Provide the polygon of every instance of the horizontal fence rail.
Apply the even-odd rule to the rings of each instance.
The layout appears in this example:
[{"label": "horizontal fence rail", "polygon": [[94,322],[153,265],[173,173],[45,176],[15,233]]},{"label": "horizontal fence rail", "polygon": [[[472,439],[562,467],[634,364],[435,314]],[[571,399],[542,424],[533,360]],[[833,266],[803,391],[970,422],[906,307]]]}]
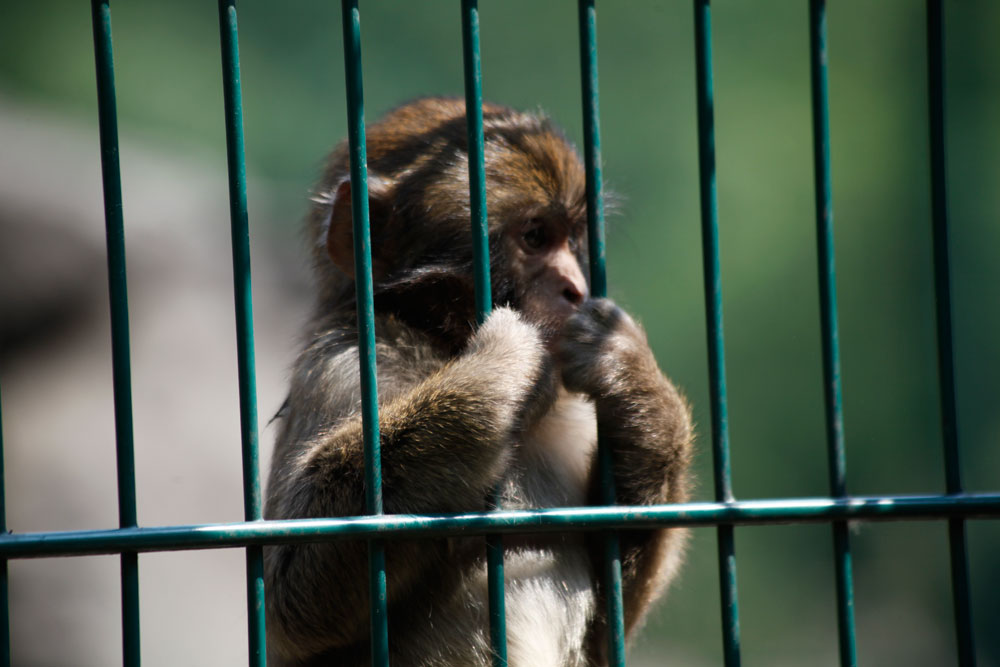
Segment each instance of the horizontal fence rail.
[{"label": "horizontal fence rail", "polygon": [[484,512],[453,515],[386,515],[323,519],[273,520],[234,523],[15,534],[0,536],[0,559],[111,554],[126,552],[191,550],[324,541],[346,538],[420,538],[483,535],[490,532],[512,534],[542,532],[678,526],[754,525],[777,524],[828,523],[834,520],[857,521],[893,521],[959,518],[972,519],[1000,519],[1000,493],[981,494],[900,496],[859,496],[837,499],[827,497],[687,503],[670,505],[591,507]]}]

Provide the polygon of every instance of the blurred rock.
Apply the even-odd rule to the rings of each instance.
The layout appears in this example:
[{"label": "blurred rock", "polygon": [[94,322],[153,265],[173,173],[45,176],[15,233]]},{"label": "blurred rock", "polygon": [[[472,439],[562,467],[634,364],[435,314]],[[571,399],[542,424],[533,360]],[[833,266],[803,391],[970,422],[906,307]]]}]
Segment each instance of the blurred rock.
[{"label": "blurred rock", "polygon": [[[0,270],[0,382],[2,386],[7,526],[15,532],[109,528],[118,525],[110,327],[97,127],[75,127],[35,109],[20,109],[0,99]],[[123,135],[121,149],[131,337],[131,370],[139,525],[192,524],[243,520],[241,458],[228,198],[225,165],[206,165],[154,149]],[[246,600],[242,549],[141,555],[139,560],[142,648],[145,664],[233,665],[246,663]],[[120,593],[117,556],[10,561],[13,664],[24,665],[110,665],[121,661]],[[263,184],[250,182],[251,236],[262,476],[266,471],[274,432],[265,426],[284,398],[285,371],[295,351],[297,330],[305,307],[303,275],[295,243],[298,211],[289,215],[288,232],[273,239],[256,213],[269,210]]]}]

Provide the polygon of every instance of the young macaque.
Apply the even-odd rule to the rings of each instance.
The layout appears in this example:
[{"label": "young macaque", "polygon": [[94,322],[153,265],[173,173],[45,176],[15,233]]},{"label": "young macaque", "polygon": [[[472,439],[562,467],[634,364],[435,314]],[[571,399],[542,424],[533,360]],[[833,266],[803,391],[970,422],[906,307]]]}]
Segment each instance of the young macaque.
[{"label": "young macaque", "polygon": [[[503,509],[599,505],[595,452],[598,434],[613,452],[617,502],[636,505],[685,501],[692,433],[688,406],[657,366],[641,328],[610,300],[587,297],[585,175],[575,150],[545,118],[488,103],[483,109],[493,300],[497,307],[481,326],[475,327],[465,107],[461,100],[432,98],[407,103],[368,128],[367,144],[384,507],[386,513],[462,513],[490,509],[493,490],[499,488]],[[364,515],[364,476],[348,154],[345,142],[332,153],[307,223],[318,296],[282,412],[269,483],[266,516],[273,519]],[[587,533],[519,535],[505,538],[508,663],[514,667],[597,666],[607,663],[600,537]],[[390,540],[386,547],[390,655],[393,665],[484,667],[491,664],[484,538]],[[268,547],[265,554],[268,643],[271,665],[368,665],[369,657],[368,545],[362,540],[337,540],[326,543]],[[681,529],[627,530],[620,532],[626,633],[632,635],[679,567],[686,536]]]}]

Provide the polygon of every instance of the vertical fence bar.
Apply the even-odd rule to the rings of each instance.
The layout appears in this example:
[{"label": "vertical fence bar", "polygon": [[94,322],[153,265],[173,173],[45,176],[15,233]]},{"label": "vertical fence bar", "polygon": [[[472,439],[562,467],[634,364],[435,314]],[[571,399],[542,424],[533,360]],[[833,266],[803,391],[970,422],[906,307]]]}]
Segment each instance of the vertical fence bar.
[{"label": "vertical fence bar", "polygon": [[[97,82],[100,139],[108,261],[111,324],[119,517],[120,528],[137,526],[131,393],[129,331],[122,202],[110,12],[109,0],[92,0],[92,16]],[[125,552],[121,557],[123,661],[126,666],[140,665],[140,648],[138,567],[137,554]]]},{"label": "vertical fence bar", "polygon": [[599,118],[599,103],[596,28],[596,12],[594,0],[579,0],[578,8],[579,14],[581,77],[583,100],[583,113],[587,194],[588,236],[591,294],[596,297],[605,297],[607,292],[605,231],[604,224],[602,171]]},{"label": "vertical fence bar", "polygon": [[[9,609],[8,570],[7,559],[3,558],[0,561],[0,667],[9,667],[11,663],[11,654],[9,624]],[[2,408],[2,399],[0,399],[0,535],[5,535],[7,531],[6,521],[4,452],[3,443]]]},{"label": "vertical fence bar", "polygon": [[[595,0],[578,0],[585,151],[589,259],[591,278],[591,292],[594,297],[604,297],[607,293],[602,181],[596,25]],[[608,664],[613,667],[625,667],[625,639],[620,546],[617,534],[608,532],[604,537],[604,568],[603,577],[606,593],[607,637]],[[602,503],[612,505],[616,503],[612,453],[605,443],[598,441],[598,462],[601,485]]]},{"label": "vertical fence bar", "polygon": [[482,323],[490,313],[492,307],[486,198],[482,102],[482,87],[480,55],[478,0],[462,0],[463,53],[467,127],[471,218],[474,260],[475,298],[478,323]]},{"label": "vertical fence bar", "polygon": [[[948,217],[947,207],[944,108],[944,42],[943,9],[941,0],[927,0],[928,81],[930,136],[932,224],[939,376],[946,484],[947,494],[963,493],[958,437],[952,325]],[[972,666],[976,663],[972,620],[965,520],[953,517],[949,522],[949,539],[954,610],[959,662],[962,667]]]},{"label": "vertical fence bar", "polygon": [[[342,0],[342,21],[347,97],[355,275],[358,324],[365,462],[366,512],[373,515],[383,514],[376,372],[373,292],[370,237],[361,53],[360,18],[357,0]],[[371,655],[373,665],[389,665],[385,559],[383,540],[373,539],[369,541]]]},{"label": "vertical fence bar", "polygon": [[[466,107],[471,223],[473,246],[475,296],[477,323],[482,324],[491,312],[492,305],[487,214],[482,107],[482,87],[479,36],[478,0],[461,0],[462,18],[464,79]],[[486,539],[491,649],[494,667],[507,667],[506,623],[504,587],[504,557],[502,536],[489,534]],[[499,490],[494,497],[494,505],[499,507]]]},{"label": "vertical fence bar", "polygon": [[[846,497],[846,461],[844,445],[834,253],[832,183],[830,161],[827,61],[826,12],[825,0],[810,0],[810,45],[814,170],[822,345],[829,479],[831,495],[838,498]],[[840,659],[842,667],[853,667],[857,664],[854,615],[852,562],[846,521],[835,521],[832,525],[837,593],[838,633]]]},{"label": "vertical fence bar", "polygon": [[[247,192],[237,20],[236,0],[218,0],[222,60],[233,262],[242,454],[242,460],[245,521],[261,520],[261,491],[258,466],[258,425],[248,219]],[[262,546],[256,545],[246,547],[249,665],[263,667],[266,661]]]},{"label": "vertical fence bar", "polygon": [[[713,77],[712,69],[710,0],[694,0],[699,161],[700,203],[702,227],[702,249],[708,342],[715,497],[719,503],[733,500],[730,466],[726,385],[725,376],[721,280],[720,270],[715,171]],[[717,531],[723,638],[724,664],[728,667],[740,665],[740,641],[733,525],[719,525]]]}]

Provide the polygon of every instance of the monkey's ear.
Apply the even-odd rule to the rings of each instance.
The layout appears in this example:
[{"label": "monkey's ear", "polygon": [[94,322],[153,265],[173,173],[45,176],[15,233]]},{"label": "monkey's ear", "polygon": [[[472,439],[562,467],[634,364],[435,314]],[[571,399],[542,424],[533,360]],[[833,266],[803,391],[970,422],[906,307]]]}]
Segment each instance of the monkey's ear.
[{"label": "monkey's ear", "polygon": [[[338,268],[350,277],[354,277],[353,224],[352,211],[352,185],[350,179],[346,177],[336,188],[333,196],[329,223],[326,234],[326,248],[328,256]],[[384,227],[389,188],[384,179],[370,176],[368,182],[370,227],[373,235]],[[373,243],[372,253],[373,273],[382,274],[386,267],[386,258],[381,248],[375,248]]]}]

